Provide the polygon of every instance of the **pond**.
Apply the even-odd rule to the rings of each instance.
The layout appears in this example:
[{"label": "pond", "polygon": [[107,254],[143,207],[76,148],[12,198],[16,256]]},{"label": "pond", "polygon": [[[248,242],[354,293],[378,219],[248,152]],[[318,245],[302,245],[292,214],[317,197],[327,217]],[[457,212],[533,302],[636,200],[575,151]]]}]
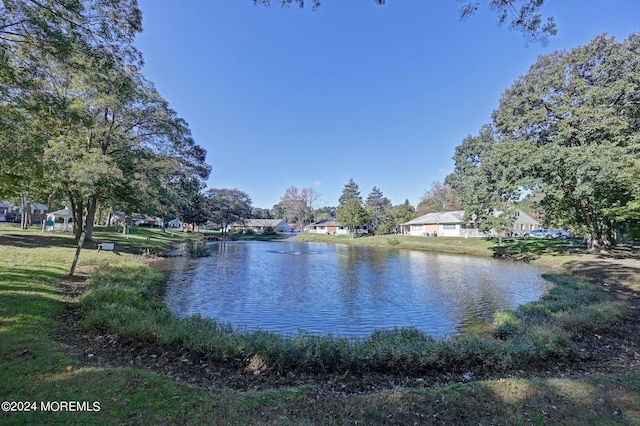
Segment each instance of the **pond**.
[{"label": "pond", "polygon": [[211,256],[195,259],[178,259],[168,268],[166,302],[172,311],[180,317],[198,314],[231,324],[239,330],[265,330],[287,335],[296,335],[300,332],[346,336],[365,336],[377,329],[412,326],[434,337],[443,337],[461,333],[466,327],[491,320],[496,311],[539,299],[551,285],[540,276],[546,269],[526,264],[494,259],[447,255],[418,251],[377,248],[337,244],[286,242],[221,242],[210,244]]}]

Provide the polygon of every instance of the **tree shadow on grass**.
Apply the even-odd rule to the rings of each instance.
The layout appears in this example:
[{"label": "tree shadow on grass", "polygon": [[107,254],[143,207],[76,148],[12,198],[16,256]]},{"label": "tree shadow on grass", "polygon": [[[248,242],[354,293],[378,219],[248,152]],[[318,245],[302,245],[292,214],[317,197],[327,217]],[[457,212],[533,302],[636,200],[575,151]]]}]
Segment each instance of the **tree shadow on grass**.
[{"label": "tree shadow on grass", "polygon": [[59,235],[43,234],[39,235],[9,234],[2,234],[0,237],[0,246],[11,246],[21,248],[31,248],[54,247],[73,247],[77,246],[77,242],[74,240],[73,235]]},{"label": "tree shadow on grass", "polygon": [[494,257],[499,258],[505,258],[524,261],[532,261],[537,259],[543,255],[579,255],[587,253],[585,246],[581,240],[558,240],[536,239],[515,238],[511,239],[503,239],[492,248]]}]

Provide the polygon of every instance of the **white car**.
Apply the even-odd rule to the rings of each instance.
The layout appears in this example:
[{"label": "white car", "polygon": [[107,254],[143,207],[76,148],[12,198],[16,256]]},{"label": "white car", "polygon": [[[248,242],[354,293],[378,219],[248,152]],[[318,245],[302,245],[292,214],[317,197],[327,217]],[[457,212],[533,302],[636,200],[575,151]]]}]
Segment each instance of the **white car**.
[{"label": "white car", "polygon": [[559,231],[553,230],[539,229],[537,230],[528,231],[523,234],[523,237],[528,238],[537,238],[554,239],[561,238],[561,234]]},{"label": "white car", "polygon": [[550,230],[548,231],[556,232],[560,234],[560,237],[558,238],[565,239],[570,239],[574,238],[574,234],[568,231],[564,230]]}]

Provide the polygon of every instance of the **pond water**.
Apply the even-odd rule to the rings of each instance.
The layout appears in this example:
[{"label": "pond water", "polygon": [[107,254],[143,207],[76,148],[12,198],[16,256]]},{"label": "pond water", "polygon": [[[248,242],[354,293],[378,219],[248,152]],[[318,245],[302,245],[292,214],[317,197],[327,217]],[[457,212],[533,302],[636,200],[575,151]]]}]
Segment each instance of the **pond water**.
[{"label": "pond water", "polygon": [[546,269],[526,264],[492,259],[436,254],[421,251],[401,250],[333,244],[288,242],[222,242],[210,244],[211,256],[195,259],[178,259],[169,267],[166,302],[170,309],[180,317],[198,314],[231,324],[238,329],[258,329],[296,336],[300,332],[352,336],[365,336],[377,329],[413,326],[434,337],[442,337],[461,333],[468,326],[490,320],[496,311],[539,299],[549,289],[549,283],[540,276]]}]

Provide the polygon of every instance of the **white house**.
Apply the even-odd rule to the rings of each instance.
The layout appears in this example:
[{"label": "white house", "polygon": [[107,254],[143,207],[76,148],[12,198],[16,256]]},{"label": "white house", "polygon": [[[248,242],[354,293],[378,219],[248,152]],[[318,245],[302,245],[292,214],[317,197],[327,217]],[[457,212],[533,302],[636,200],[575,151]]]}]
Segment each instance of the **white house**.
[{"label": "white house", "polygon": [[175,218],[171,220],[168,223],[169,228],[180,228],[182,227],[182,223],[179,219]]},{"label": "white house", "polygon": [[[419,217],[403,224],[402,225],[403,233],[415,236],[441,236],[464,237],[472,237],[485,236],[485,233],[480,232],[473,221],[464,220],[464,211],[451,211],[445,212],[430,213]],[[515,219],[512,228],[514,233],[521,234],[529,230],[538,229],[542,226],[540,223],[521,209],[517,209],[515,213]],[[500,211],[493,214],[499,215]]]},{"label": "white house", "polygon": [[305,230],[310,233],[321,234],[332,234],[341,235],[349,233],[349,228],[345,227],[338,222],[332,219],[327,219],[308,225]]},{"label": "white house", "polygon": [[[340,235],[349,234],[350,232],[349,228],[336,221],[335,219],[327,219],[305,226],[305,232],[311,233],[322,234]],[[356,230],[355,228],[355,233],[360,234],[365,234],[369,233],[369,225],[359,226]]]},{"label": "white house", "polygon": [[473,237],[481,235],[473,222],[464,220],[464,211],[451,211],[447,212],[429,213],[402,224],[403,233],[414,236],[432,236]]}]

